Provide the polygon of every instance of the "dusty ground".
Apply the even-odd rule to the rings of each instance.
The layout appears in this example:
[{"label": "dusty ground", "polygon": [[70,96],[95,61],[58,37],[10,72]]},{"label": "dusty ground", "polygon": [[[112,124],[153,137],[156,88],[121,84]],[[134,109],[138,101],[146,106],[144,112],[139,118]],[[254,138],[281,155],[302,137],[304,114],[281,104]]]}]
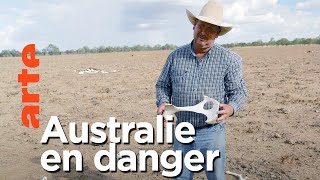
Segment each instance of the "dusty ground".
[{"label": "dusty ground", "polygon": [[[160,173],[111,173],[100,173],[93,165],[93,155],[101,149],[108,149],[108,145],[96,146],[92,144],[84,145],[63,145],[57,140],[51,140],[48,145],[41,145],[40,140],[49,119],[53,115],[59,116],[67,135],[69,122],[88,122],[92,123],[97,121],[106,122],[110,116],[115,116],[120,122],[141,121],[155,123],[155,83],[169,51],[158,51],[156,52],[135,52],[88,55],[71,55],[65,56],[39,57],[42,65],[36,70],[28,70],[33,73],[40,73],[41,81],[34,85],[29,86],[32,93],[40,93],[41,103],[41,124],[39,129],[28,129],[21,125],[20,116],[23,105],[21,101],[21,85],[17,81],[17,75],[24,66],[19,58],[0,58],[0,85],[2,92],[0,96],[0,151],[0,179],[39,179],[45,176],[50,179],[164,179]],[[290,46],[286,47],[267,47],[235,48],[234,50],[243,57],[245,78],[249,93],[248,101],[244,109],[233,118],[228,119],[227,126],[227,170],[243,174],[251,179],[319,179],[320,171],[320,46]],[[62,150],[80,150],[84,158],[84,171],[80,173],[75,172],[73,168],[70,173],[59,172],[50,174],[41,168],[40,161],[41,154],[48,149],[53,149],[62,154]],[[169,149],[170,145],[138,145],[134,143],[130,145],[119,145],[119,150],[128,149],[137,152],[142,149],[154,149],[160,153],[164,150]],[[79,75],[78,71],[93,68],[110,72],[105,74],[100,73]],[[205,175],[197,174],[196,179],[202,179]],[[227,179],[233,179],[230,175]]]}]

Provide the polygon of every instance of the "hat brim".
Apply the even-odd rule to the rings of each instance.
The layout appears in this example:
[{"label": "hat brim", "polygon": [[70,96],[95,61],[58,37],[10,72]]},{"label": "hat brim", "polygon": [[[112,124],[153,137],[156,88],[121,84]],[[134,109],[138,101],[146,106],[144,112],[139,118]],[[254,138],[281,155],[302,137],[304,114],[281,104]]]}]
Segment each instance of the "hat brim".
[{"label": "hat brim", "polygon": [[216,22],[212,19],[210,19],[206,17],[202,16],[197,16],[199,17],[194,16],[188,9],[186,9],[186,13],[189,20],[193,25],[195,25],[196,19],[201,20],[201,21],[221,27],[221,33],[220,31],[219,36],[222,36],[229,32],[232,28],[232,25],[228,23],[220,23]]}]

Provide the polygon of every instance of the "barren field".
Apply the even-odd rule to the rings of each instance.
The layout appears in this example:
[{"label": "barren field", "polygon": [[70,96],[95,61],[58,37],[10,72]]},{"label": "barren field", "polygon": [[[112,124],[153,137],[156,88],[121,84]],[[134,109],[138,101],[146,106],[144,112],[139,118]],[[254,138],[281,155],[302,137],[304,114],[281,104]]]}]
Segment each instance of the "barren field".
[{"label": "barren field", "polygon": [[[40,117],[41,123],[39,129],[26,128],[22,125],[20,116],[22,108],[26,105],[21,102],[21,85],[17,81],[17,77],[24,66],[20,58],[0,58],[0,85],[2,92],[0,96],[0,167],[0,179],[133,179],[164,179],[160,173],[151,172],[151,168],[145,173],[100,172],[94,167],[93,159],[96,152],[103,149],[108,150],[108,143],[100,146],[91,143],[78,145],[70,144],[65,146],[57,139],[52,140],[46,145],[41,144],[40,140],[51,116],[58,116],[67,136],[69,122],[77,122],[80,129],[82,122],[107,122],[110,117],[116,117],[119,122],[149,122],[155,125],[156,119],[155,92],[155,83],[170,51],[156,51],[154,52],[135,52],[81,55],[39,56],[40,62],[40,67],[36,69],[29,69],[29,73],[40,73],[40,82],[35,84],[29,84],[29,93],[40,93]],[[318,180],[320,175],[320,46],[311,45],[307,46],[266,47],[236,48],[232,49],[243,57],[244,73],[249,95],[245,108],[233,117],[227,120],[227,170],[242,174],[250,179],[275,179]],[[59,171],[55,173],[48,173],[41,167],[40,160],[41,154],[49,149],[56,150],[61,155],[63,150],[80,150],[84,158],[84,172],[75,172],[75,167],[72,163],[71,172]],[[172,145],[138,145],[132,137],[130,145],[119,144],[118,150],[130,150],[136,152],[140,150],[156,150],[159,154],[166,149],[170,149]],[[100,71],[94,74],[80,74],[89,67]],[[196,175],[195,179],[202,179],[206,176],[202,172]],[[235,179],[228,175],[227,179]]]}]

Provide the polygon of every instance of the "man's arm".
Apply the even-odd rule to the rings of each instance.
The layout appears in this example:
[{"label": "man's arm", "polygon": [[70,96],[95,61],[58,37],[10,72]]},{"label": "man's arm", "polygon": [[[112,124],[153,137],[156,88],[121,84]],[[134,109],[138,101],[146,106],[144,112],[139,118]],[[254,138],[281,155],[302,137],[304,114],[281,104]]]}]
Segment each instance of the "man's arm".
[{"label": "man's arm", "polygon": [[[159,108],[158,110],[158,114],[162,114],[162,111],[163,113],[165,103],[170,103],[171,99],[172,89],[170,71],[172,60],[171,55],[170,55],[167,60],[159,77],[156,84],[156,100],[157,98],[156,104],[158,108]],[[160,108],[161,110],[161,112],[159,112],[159,110]]]},{"label": "man's arm", "polygon": [[225,87],[226,95],[228,99],[228,105],[232,106],[233,108],[233,113],[232,115],[240,109],[244,104],[246,99],[247,93],[247,91],[242,72],[242,65],[241,58],[238,56],[234,56],[234,58],[227,70],[227,72],[225,78]]}]

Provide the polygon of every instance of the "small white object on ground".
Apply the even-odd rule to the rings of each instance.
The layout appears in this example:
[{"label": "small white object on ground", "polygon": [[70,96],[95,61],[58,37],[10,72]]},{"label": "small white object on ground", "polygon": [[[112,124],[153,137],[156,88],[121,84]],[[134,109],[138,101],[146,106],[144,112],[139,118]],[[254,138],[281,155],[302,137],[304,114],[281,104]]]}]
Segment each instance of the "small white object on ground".
[{"label": "small white object on ground", "polygon": [[[167,115],[173,115],[174,119],[175,118],[177,117],[173,114],[180,111],[187,111],[192,112],[201,113],[207,116],[207,118],[206,123],[211,124],[215,124],[218,117],[217,111],[218,113],[219,109],[219,102],[214,99],[207,96],[204,96],[204,100],[196,105],[192,106],[182,107],[177,107],[171,104],[167,104],[165,107],[165,110],[163,114],[163,116],[166,120]],[[213,102],[213,104],[212,108],[207,110],[205,108],[204,110],[204,105],[209,102]]]},{"label": "small white object on ground", "polygon": [[243,178],[241,174],[237,174],[229,171],[225,171],[227,172],[225,173],[239,178],[239,180],[246,180],[249,178],[245,177]]},{"label": "small white object on ground", "polygon": [[[95,74],[101,72],[99,73],[105,74],[110,73],[108,71],[100,70],[93,68],[87,68],[89,69],[79,71],[78,74],[82,74],[80,75],[85,74]],[[111,73],[115,73],[118,71],[116,70],[112,70]],[[75,71],[76,73],[76,70]]]},{"label": "small white object on ground", "polygon": [[99,72],[100,70],[95,69],[91,68],[89,68],[85,70],[79,72],[78,74],[84,74],[85,73],[90,74],[94,74]]}]

